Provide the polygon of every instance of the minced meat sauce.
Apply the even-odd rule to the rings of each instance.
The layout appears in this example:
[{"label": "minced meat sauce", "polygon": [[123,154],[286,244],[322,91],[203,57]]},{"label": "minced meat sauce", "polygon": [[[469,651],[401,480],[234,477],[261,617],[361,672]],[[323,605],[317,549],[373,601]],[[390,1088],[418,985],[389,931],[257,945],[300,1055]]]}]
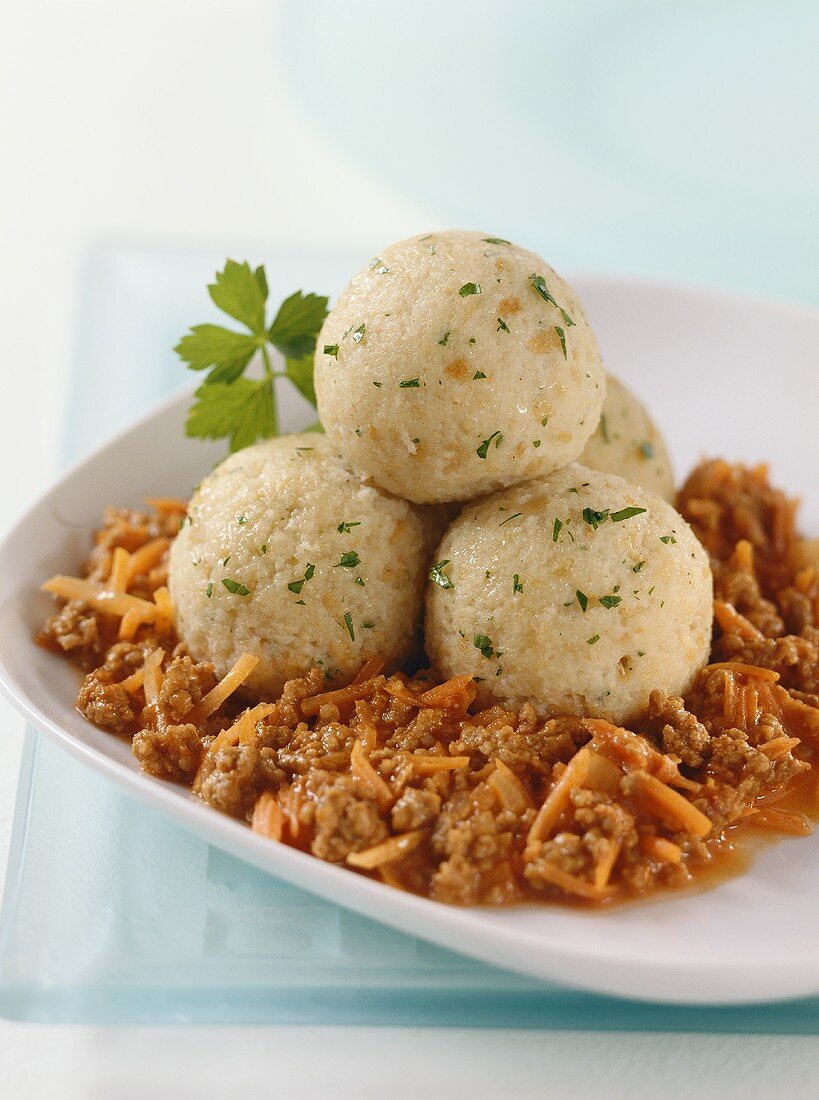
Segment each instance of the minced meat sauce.
[{"label": "minced meat sauce", "polygon": [[711,556],[715,583],[715,623],[712,657],[683,699],[653,691],[646,712],[626,730],[600,719],[570,716],[541,720],[529,704],[514,712],[499,705],[474,712],[475,683],[463,676],[442,684],[432,671],[386,675],[370,661],[350,685],[338,686],[317,668],[285,685],[281,698],[249,707],[240,690],[253,658],[218,685],[212,666],[192,660],[174,633],[166,588],[168,546],[184,517],[184,503],[158,500],[150,514],[110,508],[98,533],[83,580],[57,577],[50,588],[66,601],[38,635],[38,643],[66,655],[86,672],[76,705],[95,725],[132,739],[133,753],[148,773],[189,786],[207,805],[249,823],[256,832],[402,888],[454,904],[501,904],[533,899],[601,904],[707,878],[725,855],[759,832],[806,835],[817,803],[813,748],[819,741],[819,569],[800,560],[794,503],[769,484],[766,471],[711,461],[696,468],[679,495],[678,506]]}]

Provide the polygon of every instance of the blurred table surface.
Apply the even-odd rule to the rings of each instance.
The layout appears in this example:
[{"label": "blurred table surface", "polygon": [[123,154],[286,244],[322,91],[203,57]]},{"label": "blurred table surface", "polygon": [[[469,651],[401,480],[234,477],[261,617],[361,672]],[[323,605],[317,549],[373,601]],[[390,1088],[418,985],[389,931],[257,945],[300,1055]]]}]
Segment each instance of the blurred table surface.
[{"label": "blurred table surface", "polygon": [[[475,3],[281,4],[259,0],[119,0],[115,3],[32,0],[3,7],[0,46],[0,335],[0,467],[3,471],[2,531],[49,482],[58,470],[61,420],[75,347],[75,308],[84,258],[99,239],[225,242],[225,250],[253,256],[253,240],[284,235],[306,242],[382,242],[446,224],[480,224],[542,248],[558,266],[603,268],[694,279],[816,300],[816,200],[818,173],[815,127],[800,131],[800,119],[815,118],[816,4]],[[806,1097],[818,1094],[819,1042],[807,1038],[359,1028],[104,1028],[0,1023],[0,1079],[6,1097],[238,1097],[245,1088],[288,1097],[537,1097]],[[3,702],[0,706],[0,873],[5,864],[22,735],[22,720]],[[521,93],[539,105],[527,120],[516,108]]]}]

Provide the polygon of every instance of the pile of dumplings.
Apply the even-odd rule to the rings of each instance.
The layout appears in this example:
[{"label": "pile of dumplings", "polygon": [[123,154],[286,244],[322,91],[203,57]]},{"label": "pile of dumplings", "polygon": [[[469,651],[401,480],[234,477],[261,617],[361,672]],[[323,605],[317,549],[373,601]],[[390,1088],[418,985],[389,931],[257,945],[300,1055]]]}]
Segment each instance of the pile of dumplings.
[{"label": "pile of dumplings", "polygon": [[707,554],[670,502],[675,486],[661,435],[637,399],[603,369],[597,341],[575,292],[539,256],[507,241],[475,232],[451,231],[415,237],[388,247],[351,281],[326,319],[316,347],[314,377],[323,434],[307,433],[270,439],[232,455],[199,485],[171,554],[170,583],[179,634],[195,659],[212,661],[222,676],[243,651],[261,658],[248,687],[261,697],[276,697],[285,683],[316,665],[343,684],[371,657],[395,668],[429,660],[441,676],[472,675],[479,685],[479,703],[518,707],[528,700],[540,715],[583,714],[624,722],[645,708],[650,690],[681,693],[707,658],[711,637],[712,581]]}]

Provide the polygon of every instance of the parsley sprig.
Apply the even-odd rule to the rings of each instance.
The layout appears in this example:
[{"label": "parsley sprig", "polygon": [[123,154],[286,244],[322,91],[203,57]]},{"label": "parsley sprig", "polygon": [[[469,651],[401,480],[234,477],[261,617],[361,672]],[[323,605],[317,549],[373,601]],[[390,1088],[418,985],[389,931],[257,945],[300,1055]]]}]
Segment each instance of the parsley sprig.
[{"label": "parsley sprig", "polygon": [[[313,406],[316,402],[313,380],[313,355],[317,336],[327,312],[327,297],[297,291],[283,302],[271,322],[268,316],[268,285],[263,265],[252,270],[249,264],[228,260],[207,289],[214,304],[248,331],[239,331],[214,324],[194,325],[174,349],[192,371],[209,371],[203,384],[198,388],[186,422],[186,434],[202,438],[228,438],[231,452],[278,433],[279,421],[274,379],[287,378]],[[244,373],[257,354],[261,359],[262,378],[248,378]],[[285,358],[285,370],[275,370],[270,358],[270,346],[276,348]]]}]

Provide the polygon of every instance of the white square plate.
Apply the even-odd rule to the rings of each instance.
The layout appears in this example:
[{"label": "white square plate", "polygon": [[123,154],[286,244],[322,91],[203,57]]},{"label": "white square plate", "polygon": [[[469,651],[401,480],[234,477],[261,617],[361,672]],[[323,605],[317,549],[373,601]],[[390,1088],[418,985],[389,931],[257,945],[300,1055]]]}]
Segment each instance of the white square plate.
[{"label": "white square plate", "polygon": [[[600,913],[536,904],[498,910],[449,907],[401,892],[252,834],[248,828],[205,807],[186,791],[141,774],[127,743],[89,725],[74,708],[78,675],[69,664],[32,645],[32,636],[52,605],[37,589],[52,572],[75,572],[87,552],[89,536],[107,503],[137,505],[145,495],[185,495],[222,453],[221,447],[188,440],[181,429],[189,397],[185,392],[78,465],[25,516],[0,547],[0,685],[17,708],[46,735],[143,802],[148,803],[221,848],[303,888],[407,932],[522,973],[609,994],[680,1003],[754,1002],[819,993],[819,836],[766,846],[747,873],[706,892],[678,893]],[[680,472],[706,454],[771,463],[775,480],[806,500],[801,523],[808,533],[819,533],[819,487],[815,483],[817,445],[819,313],[789,305],[663,285],[603,278],[574,280],[603,347],[606,367],[637,388],[667,435]],[[284,399],[284,424],[294,430],[306,423],[310,413],[294,399]]]}]

